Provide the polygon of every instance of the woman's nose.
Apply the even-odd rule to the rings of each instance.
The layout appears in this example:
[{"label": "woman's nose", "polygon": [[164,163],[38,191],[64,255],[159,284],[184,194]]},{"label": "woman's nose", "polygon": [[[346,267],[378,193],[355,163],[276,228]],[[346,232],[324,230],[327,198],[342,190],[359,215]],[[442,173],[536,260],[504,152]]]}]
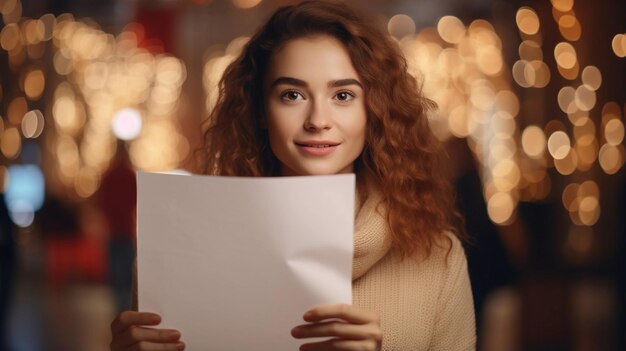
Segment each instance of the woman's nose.
[{"label": "woman's nose", "polygon": [[308,115],[305,121],[304,125],[304,129],[308,131],[318,131],[332,128],[332,122],[329,109],[324,106],[323,103],[317,102],[319,103],[313,103],[308,111]]}]

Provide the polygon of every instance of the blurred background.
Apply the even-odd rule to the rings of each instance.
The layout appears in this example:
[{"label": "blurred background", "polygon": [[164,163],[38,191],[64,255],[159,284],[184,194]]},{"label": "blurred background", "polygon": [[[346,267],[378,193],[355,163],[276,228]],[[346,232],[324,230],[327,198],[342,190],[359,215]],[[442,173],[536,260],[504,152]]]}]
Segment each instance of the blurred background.
[{"label": "blurred background", "polygon": [[[626,107],[626,2],[603,0],[435,0],[345,1],[376,20],[401,45],[412,73],[422,81],[425,94],[438,103],[438,110],[429,115],[430,127],[446,145],[451,158],[449,175],[458,188],[458,206],[466,215],[466,226],[474,242],[466,247],[476,306],[480,350],[626,350],[626,188],[624,182],[624,118]],[[200,125],[215,101],[217,80],[254,31],[279,6],[297,2],[285,0],[74,0],[0,0],[2,19],[0,37],[0,350],[30,351],[47,350],[107,350],[110,339],[108,327],[116,312],[129,306],[129,266],[134,256],[135,170],[162,171],[189,168],[201,138]]]}]

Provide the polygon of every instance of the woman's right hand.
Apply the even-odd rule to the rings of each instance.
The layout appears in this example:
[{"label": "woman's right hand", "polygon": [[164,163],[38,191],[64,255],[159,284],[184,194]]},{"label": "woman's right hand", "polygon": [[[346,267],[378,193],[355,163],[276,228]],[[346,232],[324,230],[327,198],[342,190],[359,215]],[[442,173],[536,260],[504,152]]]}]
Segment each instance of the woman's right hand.
[{"label": "woman's right hand", "polygon": [[111,325],[112,340],[110,346],[110,351],[179,351],[184,350],[185,344],[180,340],[181,334],[179,331],[172,329],[157,329],[150,326],[157,326],[161,322],[161,318],[158,314],[146,312],[124,311],[117,316]]}]

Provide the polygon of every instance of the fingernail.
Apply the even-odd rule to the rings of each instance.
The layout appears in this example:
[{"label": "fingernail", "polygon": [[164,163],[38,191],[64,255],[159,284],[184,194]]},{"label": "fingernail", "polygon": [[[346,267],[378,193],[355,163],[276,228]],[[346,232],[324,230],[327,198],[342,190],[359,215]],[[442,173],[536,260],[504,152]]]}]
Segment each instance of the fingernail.
[{"label": "fingernail", "polygon": [[303,316],[303,318],[307,319],[308,318],[312,317],[313,313],[312,311],[310,311],[306,312]]},{"label": "fingernail", "polygon": [[180,351],[184,350],[185,346],[185,344],[181,342],[180,342],[176,344],[176,350],[179,351]]},{"label": "fingernail", "polygon": [[172,331],[168,333],[168,336],[171,338],[179,338],[180,336],[180,332],[176,331]]}]

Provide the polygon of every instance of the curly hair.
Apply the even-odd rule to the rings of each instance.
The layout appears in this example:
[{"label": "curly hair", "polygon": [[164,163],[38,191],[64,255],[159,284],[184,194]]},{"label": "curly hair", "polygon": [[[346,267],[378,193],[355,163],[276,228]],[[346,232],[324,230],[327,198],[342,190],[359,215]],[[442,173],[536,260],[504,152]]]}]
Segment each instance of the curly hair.
[{"label": "curly hair", "polygon": [[306,1],[298,4],[279,8],[266,23],[253,35],[240,54],[227,68],[218,85],[219,91],[217,102],[207,121],[208,125],[201,154],[202,169],[206,174],[236,176],[277,176],[280,172],[280,163],[270,149],[267,129],[262,126],[264,107],[263,83],[271,55],[287,42],[297,38],[326,35],[336,38],[346,47],[355,68],[364,84],[367,119],[365,148],[355,162],[355,171],[361,202],[367,197],[366,181],[381,191],[386,208],[391,235],[392,247],[404,258],[423,253],[428,256],[437,238],[447,230],[463,238],[463,231],[457,229],[461,220],[454,206],[453,193],[446,177],[441,174],[443,149],[439,141],[430,130],[426,114],[428,110],[435,107],[433,102],[423,97],[420,85],[407,71],[406,61],[398,46],[394,41],[342,3],[325,1]]}]

